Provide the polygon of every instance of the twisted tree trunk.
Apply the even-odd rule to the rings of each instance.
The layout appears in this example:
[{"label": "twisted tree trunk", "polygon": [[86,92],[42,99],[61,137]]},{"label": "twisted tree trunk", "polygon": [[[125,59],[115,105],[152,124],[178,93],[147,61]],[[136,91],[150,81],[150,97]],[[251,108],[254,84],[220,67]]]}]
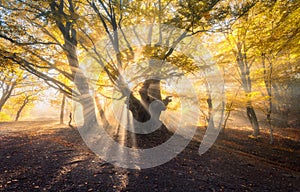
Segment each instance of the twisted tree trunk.
[{"label": "twisted tree trunk", "polygon": [[142,86],[140,90],[139,89],[139,94],[141,98],[141,100],[139,100],[131,93],[129,98],[128,107],[132,114],[135,119],[140,122],[144,122],[148,121],[151,117],[149,111],[149,105],[155,100],[161,100],[160,81],[160,80],[153,79],[149,79],[144,81]]},{"label": "twisted tree trunk", "polygon": [[[129,110],[130,110],[132,114],[134,119],[140,122],[144,122],[148,121],[152,118],[160,118],[160,111],[154,111],[158,114],[151,114],[149,110],[149,106],[154,100],[162,101],[166,107],[170,101],[171,102],[170,96],[169,96],[162,100],[160,88],[160,80],[150,79],[144,81],[142,86],[140,90],[138,91],[141,99],[140,101],[131,91],[131,93],[127,101],[127,106]],[[162,122],[162,125],[156,130],[150,133],[146,134],[135,134],[131,133],[131,132],[127,134],[128,140],[134,140],[137,146],[142,148],[146,148],[153,147],[160,145],[168,140],[173,134]],[[125,145],[131,147],[130,141]]]}]

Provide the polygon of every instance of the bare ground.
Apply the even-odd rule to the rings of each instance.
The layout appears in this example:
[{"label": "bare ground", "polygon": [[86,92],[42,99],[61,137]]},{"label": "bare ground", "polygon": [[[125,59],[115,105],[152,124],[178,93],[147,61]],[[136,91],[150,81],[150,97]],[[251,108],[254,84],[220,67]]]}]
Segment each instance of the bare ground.
[{"label": "bare ground", "polygon": [[[275,130],[275,142],[273,146],[268,143],[268,135],[264,133],[258,140],[249,139],[250,131],[228,129],[220,135],[214,146],[207,152],[201,156],[198,155],[199,142],[193,140],[186,149],[174,159],[163,165],[151,169],[133,170],[118,168],[100,159],[86,147],[77,131],[66,126],[57,125],[53,122],[35,122],[0,123],[0,191],[275,191],[300,191],[300,144],[299,139],[300,133],[299,129]],[[201,135],[205,130],[200,130]]]}]

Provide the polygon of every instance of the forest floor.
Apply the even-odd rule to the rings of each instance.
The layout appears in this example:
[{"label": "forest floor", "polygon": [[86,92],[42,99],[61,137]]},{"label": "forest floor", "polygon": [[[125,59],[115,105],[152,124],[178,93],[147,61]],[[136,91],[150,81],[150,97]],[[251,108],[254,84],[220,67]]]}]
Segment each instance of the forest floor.
[{"label": "forest floor", "polygon": [[[116,167],[100,159],[85,145],[77,131],[64,125],[59,125],[55,122],[42,121],[38,122],[16,122],[0,123],[0,191],[145,191],[267,191],[300,191],[300,129],[294,129],[288,128],[275,130],[275,141],[273,145],[269,144],[268,134],[263,132],[261,137],[254,139],[248,138],[252,130],[226,129],[224,133],[220,134],[214,146],[201,156],[198,153],[199,141],[191,141],[184,151],[175,158],[160,166],[152,168],[139,170],[131,170]],[[200,128],[200,134],[205,133]]]}]

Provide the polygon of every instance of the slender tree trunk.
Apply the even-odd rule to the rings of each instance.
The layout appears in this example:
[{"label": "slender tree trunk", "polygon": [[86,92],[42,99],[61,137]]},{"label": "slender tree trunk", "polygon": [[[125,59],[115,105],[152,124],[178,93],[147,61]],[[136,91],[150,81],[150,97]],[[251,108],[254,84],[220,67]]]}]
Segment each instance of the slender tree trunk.
[{"label": "slender tree trunk", "polygon": [[232,102],[228,104],[226,108],[225,119],[224,117],[224,122],[222,130],[225,131],[225,130],[227,123],[228,120],[231,114],[231,112],[233,109],[232,110],[233,102]]},{"label": "slender tree trunk", "polygon": [[[228,120],[231,114],[231,111],[235,110],[233,108],[233,101],[232,101],[228,104],[226,104],[226,111],[224,121],[223,127],[223,131],[225,130],[227,123]],[[234,99],[236,99],[237,96],[239,92],[240,88],[236,91]]]},{"label": "slender tree trunk", "polygon": [[267,118],[267,122],[269,127],[270,137],[270,144],[273,144],[274,142],[273,127],[272,128],[271,117],[271,111],[268,111]]},{"label": "slender tree trunk", "polygon": [[243,42],[238,42],[237,45],[236,59],[238,66],[239,71],[242,84],[242,86],[246,94],[247,100],[247,106],[246,108],[247,116],[251,124],[253,131],[253,132],[252,136],[256,137],[260,134],[260,130],[256,114],[252,104],[251,97],[248,95],[251,93],[252,89],[252,81],[250,75],[251,70],[250,69],[252,65],[248,62],[247,55],[245,51],[246,44],[244,40]]},{"label": "slender tree trunk", "polygon": [[208,96],[207,102],[208,108],[208,125],[212,126],[213,129],[215,127],[214,123],[213,114],[212,116],[213,105],[211,95],[210,93]]},{"label": "slender tree trunk", "polygon": [[18,110],[16,116],[15,121],[18,121],[21,114],[21,113],[25,107],[28,103],[29,101],[29,97],[31,96],[27,96],[24,100],[21,106]]},{"label": "slender tree trunk", "polygon": [[267,71],[267,69],[265,61],[265,57],[266,57],[265,53],[262,53],[262,63],[264,71],[264,80],[266,88],[268,95],[268,104],[266,118],[268,124],[270,135],[270,144],[273,144],[274,140],[273,134],[273,130],[271,121],[272,107],[273,109],[272,102],[272,74],[273,70],[272,68],[272,64],[269,60],[269,65],[268,67],[269,71]]},{"label": "slender tree trunk", "polygon": [[73,115],[71,111],[69,114],[69,119],[68,123],[69,127],[73,128],[74,130],[74,126],[72,125]]},{"label": "slender tree trunk", "polygon": [[206,100],[208,108],[208,115],[207,120],[208,126],[212,126],[213,128],[215,127],[214,123],[213,114],[212,116],[213,106],[213,102],[212,100],[210,87],[208,82],[206,79],[205,83],[206,91],[207,100]]},{"label": "slender tree trunk", "polygon": [[60,115],[60,124],[64,124],[64,115],[65,105],[66,97],[67,96],[63,95],[61,106]]}]

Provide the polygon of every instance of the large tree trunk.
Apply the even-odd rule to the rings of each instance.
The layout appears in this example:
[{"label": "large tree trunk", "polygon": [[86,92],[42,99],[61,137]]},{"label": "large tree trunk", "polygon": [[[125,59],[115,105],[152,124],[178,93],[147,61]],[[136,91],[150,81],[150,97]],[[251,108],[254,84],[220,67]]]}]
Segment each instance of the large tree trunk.
[{"label": "large tree trunk", "polygon": [[4,98],[2,99],[1,97],[0,102],[0,111],[1,113],[3,106],[4,108],[4,105],[8,99],[9,98]]},{"label": "large tree trunk", "polygon": [[[134,95],[135,94],[131,93],[127,101],[127,105],[129,110],[131,111],[133,116],[137,121],[141,122],[145,122],[151,119],[151,116],[149,110],[149,106],[153,101],[158,100],[163,102],[166,107],[170,101],[171,102],[170,96],[169,96],[162,100],[161,92],[160,87],[160,80],[154,79],[149,79],[144,81],[142,86],[139,91],[138,90],[141,100],[137,99]],[[159,117],[161,115],[159,114],[154,114]]]},{"label": "large tree trunk", "polygon": [[84,120],[84,122],[83,126],[86,130],[86,131],[95,126],[96,124],[97,126],[97,119],[96,115],[95,106],[93,99],[91,96],[87,96],[86,98],[82,98],[80,101],[80,103],[82,107],[82,112]]},{"label": "large tree trunk", "polygon": [[1,113],[2,109],[7,101],[10,97],[17,83],[15,82],[17,81],[15,81],[11,82],[8,86],[7,84],[6,90],[5,88],[0,99],[0,111]]},{"label": "large tree trunk", "polygon": [[139,100],[131,93],[129,97],[128,107],[132,114],[135,119],[140,122],[144,122],[148,121],[151,117],[149,111],[149,106],[152,101],[157,100],[162,100],[161,97],[160,84],[160,80],[154,79],[149,79],[144,81],[142,86],[139,92],[141,99],[141,101]]},{"label": "large tree trunk", "polygon": [[147,106],[142,104],[142,102],[136,98],[133,94],[134,93],[131,93],[128,99],[127,106],[128,108],[132,113],[134,119],[140,122],[145,122],[149,120],[150,119],[150,115]]},{"label": "large tree trunk", "polygon": [[258,122],[257,117],[252,105],[251,104],[246,107],[247,115],[248,118],[250,122],[253,129],[253,136],[256,137],[260,134],[260,131]]},{"label": "large tree trunk", "polygon": [[83,126],[87,129],[88,129],[92,126],[97,124],[97,120],[94,101],[93,98],[90,93],[89,85],[88,80],[81,69],[79,67],[79,63],[76,50],[76,44],[74,41],[73,43],[70,41],[66,41],[65,47],[67,51],[67,57],[69,64],[71,67],[72,73],[75,78],[74,82],[80,94],[80,101],[79,101],[82,106],[83,110],[84,124]]},{"label": "large tree trunk", "polygon": [[92,97],[90,93],[88,81],[81,69],[79,67],[79,63],[77,53],[77,32],[74,27],[74,23],[75,23],[72,19],[68,20],[69,19],[64,19],[67,11],[72,15],[76,15],[74,6],[72,2],[73,1],[69,1],[69,6],[66,6],[64,1],[60,1],[57,5],[57,1],[51,1],[50,5],[52,13],[54,16],[56,24],[63,36],[64,40],[64,50],[66,54],[74,82],[80,94],[79,101],[81,103],[83,110],[84,123],[84,127],[87,129],[96,124],[97,124],[97,121],[95,109],[95,105]]},{"label": "large tree trunk", "polygon": [[[130,111],[135,119],[140,122],[145,122],[151,119],[149,110],[149,106],[153,100],[159,100],[163,102],[166,107],[171,100],[170,97],[168,97],[162,100],[160,88],[160,80],[153,79],[149,79],[144,81],[139,93],[141,100],[136,98],[132,92],[127,101],[127,106]],[[168,140],[173,134],[166,126],[162,123],[161,127],[154,131],[148,134],[137,134],[127,133],[129,143],[128,141],[126,144],[127,146],[132,147],[131,144],[130,139],[135,140],[136,145],[141,148],[145,148],[154,147],[160,145]],[[155,114],[155,116],[159,118],[160,114]],[[134,139],[133,137],[134,134]]]}]

